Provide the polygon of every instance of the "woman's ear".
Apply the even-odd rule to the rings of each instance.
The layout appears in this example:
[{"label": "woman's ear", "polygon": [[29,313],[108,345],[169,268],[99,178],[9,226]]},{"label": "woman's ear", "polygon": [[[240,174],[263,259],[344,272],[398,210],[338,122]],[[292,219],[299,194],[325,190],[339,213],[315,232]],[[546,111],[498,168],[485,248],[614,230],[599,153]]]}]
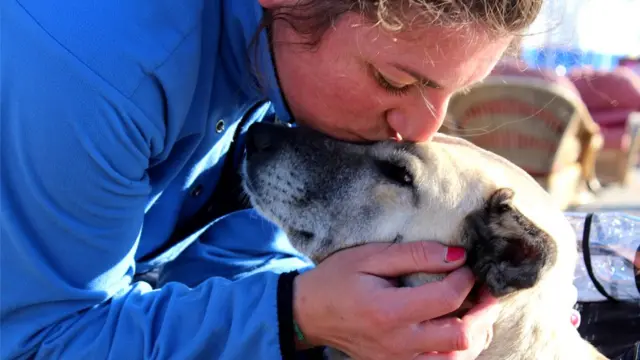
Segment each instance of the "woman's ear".
[{"label": "woman's ear", "polygon": [[262,7],[269,9],[277,7],[285,6],[289,6],[293,5],[297,2],[299,1],[296,0],[258,0],[258,1]]}]

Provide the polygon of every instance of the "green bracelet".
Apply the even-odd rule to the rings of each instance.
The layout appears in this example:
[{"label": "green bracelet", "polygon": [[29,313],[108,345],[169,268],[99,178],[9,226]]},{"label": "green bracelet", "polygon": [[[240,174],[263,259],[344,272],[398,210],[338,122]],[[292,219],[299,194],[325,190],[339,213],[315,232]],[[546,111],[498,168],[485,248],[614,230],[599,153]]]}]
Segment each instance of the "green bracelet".
[{"label": "green bracelet", "polygon": [[294,320],[293,324],[295,333],[296,333],[297,339],[301,342],[306,343],[304,335],[300,329],[297,323]]}]

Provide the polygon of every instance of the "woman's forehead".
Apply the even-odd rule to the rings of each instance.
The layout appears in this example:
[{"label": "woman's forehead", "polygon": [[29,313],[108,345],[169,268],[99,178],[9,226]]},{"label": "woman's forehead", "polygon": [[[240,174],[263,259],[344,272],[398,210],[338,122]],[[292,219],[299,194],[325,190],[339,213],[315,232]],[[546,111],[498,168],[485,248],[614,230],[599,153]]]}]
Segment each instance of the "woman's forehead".
[{"label": "woman's forehead", "polygon": [[416,26],[404,33],[397,33],[386,31],[381,26],[363,26],[356,32],[358,47],[378,61],[397,64],[432,80],[446,88],[457,89],[468,86],[485,78],[512,41],[512,36],[497,37],[487,31],[480,25],[471,25],[463,29],[446,28],[435,26]]}]

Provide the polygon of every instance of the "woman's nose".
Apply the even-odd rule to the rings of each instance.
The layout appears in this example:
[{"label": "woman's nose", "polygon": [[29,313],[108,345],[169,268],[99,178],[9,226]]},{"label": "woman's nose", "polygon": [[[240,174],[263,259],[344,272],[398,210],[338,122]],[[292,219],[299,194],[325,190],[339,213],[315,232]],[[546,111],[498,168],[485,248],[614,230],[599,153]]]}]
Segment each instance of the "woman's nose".
[{"label": "woman's nose", "polygon": [[429,140],[437,131],[444,120],[448,103],[448,97],[436,100],[427,103],[427,100],[421,100],[421,104],[408,104],[390,109],[386,112],[386,119],[387,123],[392,130],[398,133],[403,140],[415,142]]}]

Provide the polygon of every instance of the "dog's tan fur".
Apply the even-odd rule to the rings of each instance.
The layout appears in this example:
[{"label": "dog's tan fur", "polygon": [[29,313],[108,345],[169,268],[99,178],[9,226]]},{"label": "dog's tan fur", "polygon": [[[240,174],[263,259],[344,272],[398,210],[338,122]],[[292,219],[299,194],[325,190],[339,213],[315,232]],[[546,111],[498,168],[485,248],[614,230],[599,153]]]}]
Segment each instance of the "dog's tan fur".
[{"label": "dog's tan fur", "polygon": [[[554,249],[554,259],[542,268],[534,286],[510,293],[500,299],[501,313],[495,325],[493,340],[478,360],[568,359],[601,360],[606,358],[580,336],[568,319],[576,297],[572,282],[578,256],[574,232],[563,213],[554,206],[548,195],[530,176],[507,160],[460,139],[438,135],[430,142],[410,145],[413,155],[404,157],[412,171],[419,193],[418,202],[412,192],[396,184],[369,179],[373,173],[353,167],[367,168],[358,159],[388,159],[399,154],[398,146],[390,142],[367,145],[335,145],[332,140],[310,135],[310,139],[278,139],[283,142],[295,142],[296,146],[283,146],[268,158],[245,161],[245,186],[253,204],[267,217],[288,232],[294,246],[318,262],[335,251],[365,242],[401,240],[406,241],[433,240],[448,245],[470,247],[465,231],[465,222],[469,215],[482,209],[490,198],[501,189],[513,189],[513,196],[507,204],[550,238]],[[497,234],[510,237],[522,235],[522,225],[506,215],[487,225]],[[343,182],[320,190],[312,178],[325,171],[333,179],[341,177]],[[414,286],[441,279],[442,275],[416,274],[405,279],[404,284]],[[298,238],[292,229],[301,227],[324,241],[320,244]],[[375,204],[375,211],[383,213],[374,221],[359,215],[358,208]],[[314,205],[315,197],[307,198],[309,192],[328,190],[341,194],[332,200],[331,194],[324,194],[322,204]],[[293,188],[305,190],[305,207],[295,208],[289,200],[300,195]],[[287,184],[269,188],[259,185],[277,178]],[[323,149],[333,153],[327,158],[317,158]],[[312,147],[306,155],[295,153],[305,146]],[[342,222],[343,213],[354,217],[346,222]],[[341,151],[353,153],[342,160]],[[307,132],[296,132],[295,137],[307,136]],[[313,167],[334,166],[320,171]],[[331,210],[333,214],[326,214],[332,207],[346,209]]]}]

